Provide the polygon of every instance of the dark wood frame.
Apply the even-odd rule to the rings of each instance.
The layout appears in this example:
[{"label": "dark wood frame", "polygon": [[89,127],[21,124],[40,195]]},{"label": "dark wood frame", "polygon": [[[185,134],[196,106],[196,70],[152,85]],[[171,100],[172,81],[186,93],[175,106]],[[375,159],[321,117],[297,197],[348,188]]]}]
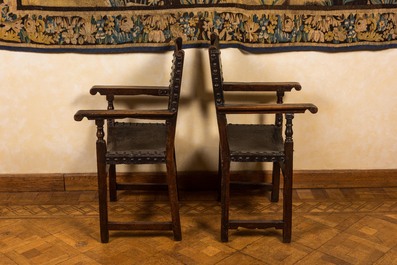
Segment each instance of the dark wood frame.
[{"label": "dark wood frame", "polygon": [[[173,230],[174,238],[177,242],[182,239],[179,211],[177,183],[177,174],[174,145],[178,108],[180,94],[184,57],[184,52],[182,49],[182,38],[175,39],[175,50],[173,56],[172,71],[169,87],[139,86],[95,86],[91,88],[90,93],[94,95],[98,93],[105,96],[108,102],[107,110],[81,110],[76,113],[74,117],[75,121],[80,121],[84,118],[90,120],[94,120],[97,127],[97,136],[96,147],[99,201],[101,242],[106,243],[109,241],[109,230]],[[159,183],[121,184],[117,183],[116,178],[116,164],[165,164],[167,173],[166,175],[171,211],[171,222],[156,222],[146,221],[124,222],[112,222],[108,220],[107,191],[107,165],[109,165],[109,185],[110,201],[117,201],[117,190],[132,189],[139,187],[151,187]],[[109,138],[110,127],[119,125],[114,120],[127,118],[151,120],[161,120],[165,122],[166,133],[165,152],[156,156],[140,156],[136,158],[130,156],[113,158],[110,154],[105,139],[104,125],[107,120],[108,136]],[[168,108],[161,110],[135,110],[131,109],[123,110],[115,110],[113,102],[115,97],[121,95],[135,96],[142,95],[168,97]]]},{"label": "dark wood frame", "polygon": [[[314,104],[284,104],[283,99],[284,93],[293,89],[300,90],[302,86],[296,82],[224,82],[222,71],[221,54],[218,36],[212,33],[211,40],[211,45],[209,48],[209,56],[217,119],[220,138],[219,159],[219,173],[221,180],[221,206],[222,210],[221,223],[221,239],[224,243],[228,241],[228,230],[240,227],[252,229],[262,229],[272,227],[283,230],[283,242],[287,243],[291,241],[292,216],[292,194],[293,172],[293,138],[292,121],[295,113],[303,113],[307,110],[315,114],[318,110]],[[272,190],[271,201],[278,201],[278,194],[280,179],[280,168],[284,176],[283,188],[283,215],[282,220],[229,220],[230,194],[230,168],[231,162],[273,162],[272,182],[270,186]],[[259,153],[255,152],[238,153],[234,154],[230,149],[229,144],[227,115],[232,114],[275,114],[275,125],[271,128],[279,131],[283,147],[283,151],[277,150],[270,152]],[[239,91],[250,92],[248,91],[272,92],[276,93],[277,98],[277,102],[273,104],[225,104],[224,91]],[[281,135],[281,129],[283,125],[283,117],[285,117],[285,140],[283,141]]]}]

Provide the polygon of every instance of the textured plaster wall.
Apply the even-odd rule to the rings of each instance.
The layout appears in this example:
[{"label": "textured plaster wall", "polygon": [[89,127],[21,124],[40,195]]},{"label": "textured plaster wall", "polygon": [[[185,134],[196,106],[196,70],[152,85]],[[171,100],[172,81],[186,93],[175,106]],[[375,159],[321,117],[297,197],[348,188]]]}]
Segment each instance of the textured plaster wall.
[{"label": "textured plaster wall", "polygon": [[[396,71],[397,49],[373,52],[322,53],[316,52],[297,52],[255,55],[242,53],[233,49],[225,49],[223,53],[223,59],[225,79],[232,81],[300,81],[304,90],[287,95],[286,101],[313,102],[319,107],[319,113],[313,115],[308,113],[296,116],[294,125],[295,153],[295,169],[396,169],[397,145],[397,78]],[[89,95],[89,88],[95,84],[144,84],[162,85],[168,83],[171,54],[133,54],[99,55],[20,53],[0,50],[0,173],[78,173],[95,171],[95,127],[93,121],[74,122],[73,115],[79,109],[105,108],[104,97]],[[209,76],[207,51],[203,49],[188,49],[186,53],[182,98],[177,130],[177,157],[179,170],[216,170],[218,137]]]}]

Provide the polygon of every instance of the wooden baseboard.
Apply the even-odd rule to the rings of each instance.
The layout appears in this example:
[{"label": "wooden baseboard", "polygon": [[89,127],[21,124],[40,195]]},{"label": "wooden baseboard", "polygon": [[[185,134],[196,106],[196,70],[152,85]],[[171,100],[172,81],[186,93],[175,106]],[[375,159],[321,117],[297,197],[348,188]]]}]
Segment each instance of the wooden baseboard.
[{"label": "wooden baseboard", "polygon": [[[397,187],[397,169],[381,169],[377,170],[298,170],[294,172],[294,188],[348,188],[371,187]],[[52,191],[97,190],[97,181],[95,173],[87,173],[81,174],[78,173],[74,174],[0,174],[0,192]],[[193,172],[178,172],[178,188],[185,190],[211,190],[215,189],[218,182],[216,172],[206,171],[197,171]],[[121,173],[117,176],[124,181],[133,180],[138,183],[146,181],[153,182],[163,182],[165,174],[161,173],[139,172],[137,173]],[[232,179],[238,180],[259,181],[269,179],[271,174],[270,172],[237,172],[232,175]]]},{"label": "wooden baseboard", "polygon": [[0,174],[0,192],[38,191],[64,191],[65,189],[64,174]]}]

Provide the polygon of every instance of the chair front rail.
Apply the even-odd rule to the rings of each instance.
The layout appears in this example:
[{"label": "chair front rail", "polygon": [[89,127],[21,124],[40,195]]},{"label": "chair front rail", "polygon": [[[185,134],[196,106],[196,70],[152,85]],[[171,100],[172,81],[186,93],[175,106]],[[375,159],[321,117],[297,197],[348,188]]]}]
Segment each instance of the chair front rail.
[{"label": "chair front rail", "polygon": [[114,119],[135,118],[139,119],[160,120],[166,120],[174,117],[177,113],[166,110],[81,110],[77,111],[73,118],[77,121],[81,121],[83,118],[87,118],[88,120],[107,119]]},{"label": "chair front rail", "polygon": [[303,113],[308,109],[311,113],[315,113],[319,110],[315,105],[309,103],[303,104],[248,104],[250,105],[244,104],[228,104],[217,106],[217,112],[224,114],[267,114],[288,113]]},{"label": "chair front rail", "polygon": [[295,82],[224,82],[222,87],[224,91],[243,91],[241,92],[250,91],[265,91],[269,92],[274,91],[284,91],[282,92],[291,91],[294,87],[298,92],[302,88],[300,84],[301,83]]},{"label": "chair front rail", "polygon": [[93,86],[90,90],[90,94],[94,95],[98,93],[101,95],[128,95],[132,96],[136,95],[140,95],[163,96],[168,96],[170,91],[168,86],[109,86],[95,85],[97,86]]}]

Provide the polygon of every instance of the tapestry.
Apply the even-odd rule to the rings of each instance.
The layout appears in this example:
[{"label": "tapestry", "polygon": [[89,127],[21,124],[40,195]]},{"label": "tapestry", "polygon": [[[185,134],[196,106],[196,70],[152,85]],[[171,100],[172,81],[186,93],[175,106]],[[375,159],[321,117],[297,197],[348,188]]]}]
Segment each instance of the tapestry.
[{"label": "tapestry", "polygon": [[340,51],[365,49],[370,50],[397,47],[397,0],[0,0],[0,49],[23,51],[53,52],[103,53],[153,51],[169,50],[172,46],[172,40],[177,37],[182,37],[186,48],[208,47],[210,34],[214,32],[219,35],[222,47],[234,47],[253,52],[272,52],[298,50]]}]

